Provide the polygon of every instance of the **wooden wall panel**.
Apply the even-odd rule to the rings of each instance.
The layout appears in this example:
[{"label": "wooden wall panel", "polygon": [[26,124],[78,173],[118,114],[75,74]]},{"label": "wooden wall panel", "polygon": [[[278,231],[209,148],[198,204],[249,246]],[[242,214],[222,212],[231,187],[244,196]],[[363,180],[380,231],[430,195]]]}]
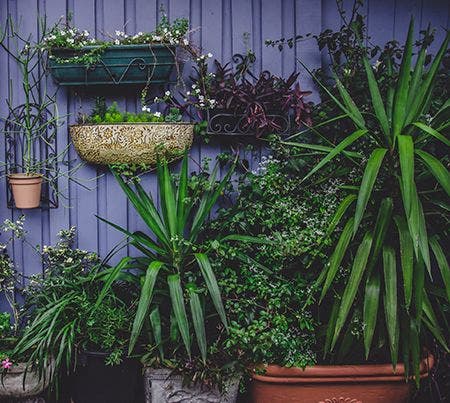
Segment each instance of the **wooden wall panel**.
[{"label": "wooden wall panel", "polygon": [[[297,57],[310,67],[317,68],[323,60],[313,41],[300,42],[292,49],[287,49],[281,53],[275,48],[266,48],[263,40],[317,32],[324,28],[338,28],[341,24],[335,5],[335,0],[115,0],[1,0],[0,5],[0,22],[10,13],[14,18],[22,18],[23,32],[37,32],[37,13],[46,14],[49,22],[57,21],[61,17],[73,12],[74,23],[81,28],[87,29],[100,38],[119,29],[130,33],[153,30],[163,7],[171,19],[186,16],[191,20],[191,37],[206,53],[211,52],[220,62],[227,62],[234,53],[252,49],[257,55],[256,71],[269,69],[274,73],[286,76],[298,68]],[[104,256],[122,239],[121,234],[95,219],[96,214],[128,227],[132,230],[144,228],[112,177],[102,168],[84,165],[76,175],[90,190],[80,187],[64,178],[59,178],[59,186],[70,199],[60,199],[60,208],[47,211],[25,211],[30,242],[35,245],[54,243],[56,232],[75,224],[78,229],[78,244],[79,248],[95,250]],[[415,16],[417,26],[424,28],[429,21],[438,28],[438,37],[443,38],[443,28],[449,26],[449,3],[445,0],[366,0],[365,7],[369,31],[374,41],[382,43],[394,37],[403,41],[411,13]],[[79,111],[88,113],[93,104],[93,94],[77,92],[60,88],[57,97],[60,116],[67,116],[58,133],[58,146],[60,151],[68,145],[68,125],[74,123]],[[13,95],[16,103],[20,103],[20,77],[16,66],[0,50],[0,117],[7,115],[6,99]],[[27,246],[17,243],[13,250],[13,256],[19,268],[26,274],[39,272],[41,268],[38,258]],[[227,147],[217,141],[206,144],[195,144],[191,151],[190,169],[194,171],[204,158],[212,159]],[[0,177],[0,218],[18,218],[23,212],[6,208],[5,179]],[[140,108],[139,97],[128,91],[120,91],[117,100],[121,107],[134,111]],[[156,181],[154,175],[147,175],[141,183],[157,197]],[[257,150],[243,154],[249,160],[251,169],[256,169],[262,150]],[[314,88],[311,81],[303,71],[300,78],[302,88]],[[5,160],[4,141],[0,139],[0,159]],[[72,149],[70,155],[76,160],[77,153]],[[189,62],[185,67],[185,76],[189,73]],[[346,8],[350,7],[351,1],[345,0]],[[115,97],[109,94],[108,98],[111,102]],[[12,94],[7,83],[12,83]],[[50,78],[49,86],[55,87]],[[127,253],[126,248],[120,255]]]}]

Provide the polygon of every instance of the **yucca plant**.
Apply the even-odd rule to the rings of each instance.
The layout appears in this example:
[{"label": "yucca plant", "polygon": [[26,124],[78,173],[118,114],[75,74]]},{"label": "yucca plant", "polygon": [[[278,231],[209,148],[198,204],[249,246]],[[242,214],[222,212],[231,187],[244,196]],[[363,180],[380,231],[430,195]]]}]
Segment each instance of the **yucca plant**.
[{"label": "yucca plant", "polygon": [[[137,231],[132,233],[117,225],[107,221],[111,225],[129,237],[130,243],[144,255],[135,259],[132,266],[140,270],[138,274],[142,287],[129,345],[129,354],[134,349],[145,323],[150,322],[152,338],[162,357],[164,356],[162,323],[170,323],[171,336],[178,331],[190,359],[191,357],[191,329],[193,328],[202,359],[206,361],[207,349],[203,295],[205,289],[224,327],[228,325],[219,287],[206,252],[201,249],[198,242],[202,227],[219,197],[223,192],[231,176],[233,169],[228,172],[221,181],[217,181],[218,163],[209,176],[207,188],[197,198],[198,202],[192,201],[189,192],[188,157],[186,153],[183,159],[177,184],[170,172],[167,162],[161,161],[157,164],[157,178],[159,190],[160,212],[151,196],[138,182],[128,183],[116,173],[114,174],[119,184],[136,211],[148,228],[148,233]],[[228,235],[220,241],[258,241],[250,237]],[[170,318],[164,321],[161,312],[166,310],[163,301],[167,301],[168,296],[171,306]],[[193,271],[201,272],[202,284],[197,284],[187,275]],[[189,311],[186,306],[188,301]]]},{"label": "yucca plant", "polygon": [[398,72],[391,71],[391,79],[387,90],[383,90],[375,78],[372,67],[366,55],[362,56],[371,100],[372,110],[360,109],[336,75],[335,81],[339,96],[335,97],[323,83],[318,83],[341,110],[346,118],[353,122],[355,130],[334,147],[320,146],[290,142],[293,146],[311,148],[327,154],[306,176],[310,178],[340,154],[349,158],[351,145],[353,157],[358,157],[358,144],[364,144],[365,151],[369,148],[368,158],[361,152],[359,161],[364,161],[362,179],[356,191],[344,199],[332,221],[329,233],[342,221],[342,231],[327,265],[317,279],[321,289],[321,300],[329,293],[341,265],[351,265],[349,277],[333,308],[328,326],[325,347],[326,352],[334,352],[336,345],[349,340],[343,335],[346,324],[355,312],[362,312],[364,324],[363,337],[366,360],[373,348],[374,335],[378,334],[377,347],[383,340],[387,341],[393,366],[397,364],[400,349],[406,368],[412,362],[415,377],[418,382],[421,349],[424,335],[430,334],[448,351],[446,339],[438,319],[439,298],[450,299],[450,272],[443,246],[448,237],[450,183],[448,149],[450,142],[446,136],[449,127],[450,99],[446,102],[433,118],[428,115],[436,76],[449,42],[449,32],[428,68],[426,64],[427,42],[423,43],[413,64],[414,21],[411,20],[401,63]]}]

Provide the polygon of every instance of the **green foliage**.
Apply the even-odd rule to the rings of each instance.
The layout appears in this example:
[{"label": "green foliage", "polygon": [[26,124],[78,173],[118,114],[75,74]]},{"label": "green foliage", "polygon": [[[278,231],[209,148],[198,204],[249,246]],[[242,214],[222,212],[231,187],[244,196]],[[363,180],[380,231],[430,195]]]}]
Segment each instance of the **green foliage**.
[{"label": "green foliage", "polygon": [[[176,112],[171,110],[171,113],[165,117],[159,112],[152,113],[144,107],[142,112],[139,113],[125,112],[120,111],[116,102],[114,102],[107,108],[104,98],[96,98],[96,103],[90,116],[81,115],[79,117],[79,123],[84,124],[103,124],[126,123],[148,123],[169,121],[173,121],[173,122],[181,120],[181,116],[177,115]],[[175,119],[179,116],[179,120]],[[171,119],[173,120],[167,120],[167,118]]]},{"label": "green foliage", "polygon": [[[232,170],[229,171],[221,181],[217,181],[218,164],[205,179],[190,179],[188,173],[188,158],[186,154],[176,181],[169,171],[168,162],[159,160],[157,167],[157,175],[160,210],[157,209],[151,194],[146,192],[139,183],[128,184],[118,174],[114,173],[120,186],[133,206],[148,228],[148,233],[139,231],[132,233],[117,225],[104,220],[129,238],[131,244],[145,255],[136,259],[130,266],[139,270],[137,275],[141,288],[140,300],[134,320],[129,347],[129,354],[133,351],[143,333],[142,331],[151,312],[152,326],[148,331],[152,340],[160,340],[152,348],[161,360],[165,360],[165,354],[172,358],[176,358],[181,341],[189,357],[193,349],[192,340],[196,340],[204,363],[206,359],[207,334],[203,332],[206,313],[218,312],[221,322],[218,328],[228,327],[219,288],[205,249],[199,243],[200,232],[216,202],[228,183]],[[208,300],[212,302],[214,310],[210,309]],[[192,291],[196,295],[192,301]],[[194,312],[187,308],[194,307]],[[195,329],[195,336],[191,335]],[[119,274],[115,273],[112,279]]]},{"label": "green foliage", "polygon": [[[56,23],[49,32],[45,35],[39,48],[49,53],[49,58],[59,63],[76,63],[88,66],[98,63],[102,55],[107,48],[114,45],[153,44],[178,45],[185,37],[189,28],[189,21],[185,18],[177,18],[171,24],[164,13],[154,31],[150,32],[139,32],[134,35],[129,35],[122,31],[116,30],[114,37],[112,34],[110,40],[99,40],[92,37],[89,31],[85,30],[81,30],[72,26],[70,18],[65,21],[61,20]],[[60,49],[70,50],[65,57],[55,56],[54,51]]]},{"label": "green foliage", "polygon": [[269,242],[262,244],[252,244],[240,242],[232,242],[220,245],[210,240],[217,255],[212,261],[217,273],[220,273],[219,282],[224,294],[226,308],[229,318],[229,334],[223,343],[231,355],[238,354],[238,358],[244,365],[258,362],[303,367],[316,363],[316,334],[318,324],[312,313],[314,298],[312,286],[317,267],[326,260],[328,246],[332,243],[327,234],[327,228],[340,200],[339,181],[328,181],[315,188],[306,189],[287,161],[270,157],[263,159],[257,171],[241,178],[240,192],[235,204],[231,208],[221,211],[217,220],[212,223],[209,238],[220,237],[222,233],[233,232],[263,238]]},{"label": "green foliage", "polygon": [[[441,207],[448,197],[448,153],[439,151],[447,144],[445,128],[449,121],[441,116],[449,112],[450,102],[446,100],[437,115],[430,117],[431,100],[439,69],[448,45],[450,34],[447,34],[436,56],[428,65],[420,53],[416,63],[412,63],[414,24],[412,20],[400,65],[385,62],[391,67],[388,81],[383,81],[374,73],[365,50],[358,56],[364,68],[364,86],[368,88],[369,100],[360,102],[353,98],[352,85],[348,88],[336,77],[337,95],[325,83],[319,83],[333,104],[353,125],[353,130],[342,130],[339,136],[344,136],[305,177],[310,178],[351,146],[363,156],[360,166],[363,172],[359,185],[354,189],[358,200],[346,209],[347,229],[352,219],[353,235],[344,243],[338,243],[330,262],[338,253],[344,266],[352,268],[343,290],[338,285],[335,291],[342,295],[336,321],[330,321],[332,340],[327,352],[332,352],[339,339],[343,345],[347,336],[342,331],[352,314],[362,306],[376,308],[375,304],[383,304],[385,309],[364,309],[364,333],[366,356],[373,350],[372,345],[388,347],[394,367],[400,350],[407,364],[411,362],[416,381],[421,346],[431,334],[448,350],[444,331],[437,321],[429,322],[429,317],[435,318],[443,301],[433,290],[440,287],[443,281],[439,270],[434,274],[436,264],[430,255],[429,238],[432,233],[443,245],[448,238],[448,209]],[[331,282],[335,277],[334,265],[325,265],[318,282],[321,286],[325,276]],[[423,54],[430,43],[426,41],[421,44]],[[328,138],[319,126],[314,132]],[[440,264],[448,265],[438,252]],[[305,149],[304,144],[297,143],[296,147]]]},{"label": "green foliage", "polygon": [[124,354],[124,348],[128,342],[134,308],[134,293],[131,287],[125,290],[118,287],[110,288],[108,293],[102,296],[102,304],[97,304],[105,279],[114,268],[105,267],[95,253],[71,248],[75,235],[75,227],[59,233],[59,242],[54,246],[44,246],[41,253],[44,266],[44,276],[39,275],[33,276],[27,289],[23,317],[28,323],[21,338],[14,349],[13,358],[27,356],[29,367],[36,367],[43,374],[53,360],[55,372],[50,375],[55,381],[63,369],[70,371],[74,368],[76,348],[101,351],[109,354],[105,362],[112,365],[119,364]]}]

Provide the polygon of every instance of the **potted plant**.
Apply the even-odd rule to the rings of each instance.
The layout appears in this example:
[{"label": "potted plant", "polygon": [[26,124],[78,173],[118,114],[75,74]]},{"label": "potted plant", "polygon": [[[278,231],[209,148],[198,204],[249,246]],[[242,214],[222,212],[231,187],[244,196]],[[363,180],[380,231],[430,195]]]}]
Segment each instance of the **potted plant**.
[{"label": "potted plant", "polygon": [[[248,400],[256,402],[308,401],[291,380],[289,373],[304,373],[320,361],[321,357],[317,352],[320,338],[320,323],[316,315],[314,284],[316,268],[326,261],[326,252],[334,239],[324,235],[343,195],[340,182],[328,179],[309,188],[305,188],[293,162],[304,164],[310,162],[310,156],[300,158],[290,154],[284,155],[275,148],[274,155],[263,159],[255,172],[248,173],[242,178],[238,196],[233,206],[221,212],[208,229],[208,237],[215,238],[232,231],[268,239],[271,244],[253,245],[242,244],[231,245],[223,244],[216,252],[212,261],[220,276],[218,280],[222,288],[230,323],[230,330],[224,342],[227,351],[249,369],[250,381]],[[260,379],[265,376],[270,380],[277,379],[278,384],[266,383],[267,387],[260,391]],[[292,391],[292,395],[285,394],[280,384]],[[272,373],[274,368],[278,369],[277,378]]]},{"label": "potted plant", "polygon": [[13,351],[21,335],[20,320],[20,309],[17,300],[17,292],[21,290],[22,277],[16,270],[14,263],[8,254],[7,247],[14,239],[24,239],[25,233],[24,226],[24,216],[13,222],[8,219],[4,220],[0,228],[0,232],[3,236],[9,232],[12,233],[5,243],[0,244],[0,281],[1,293],[5,298],[9,306],[10,312],[2,312],[0,315],[0,358],[2,371],[0,383],[0,398],[13,399],[28,398],[38,396],[45,390],[49,383],[49,379],[53,369],[50,361],[41,374],[36,369],[28,368],[26,363],[27,355],[15,355]]},{"label": "potted plant", "polygon": [[[67,158],[68,148],[61,150],[55,150],[55,145],[57,130],[61,123],[56,102],[56,93],[50,93],[46,85],[46,73],[42,66],[43,56],[42,45],[43,39],[48,32],[45,19],[40,20],[39,36],[34,40],[32,35],[27,36],[20,32],[12,19],[8,18],[4,27],[0,27],[0,46],[14,62],[18,68],[22,83],[22,90],[19,99],[23,99],[23,103],[17,105],[12,102],[13,97],[7,100],[9,115],[3,119],[5,124],[4,133],[6,137],[6,161],[1,163],[5,168],[16,208],[25,209],[38,208],[43,200],[48,201],[45,194],[50,187],[54,194],[58,194],[57,179],[64,175],[71,179],[71,173],[77,170],[79,166],[64,172],[59,168],[59,164],[67,166]],[[9,43],[16,43],[18,51],[10,50]],[[42,192],[43,182],[47,185],[46,192]]]},{"label": "potted plant", "polygon": [[96,254],[71,247],[76,232],[73,226],[70,230],[59,232],[60,240],[55,246],[44,246],[41,252],[44,265],[45,276],[33,276],[26,293],[24,316],[28,323],[21,338],[15,347],[13,354],[19,355],[27,354],[29,358],[27,365],[40,371],[51,358],[54,363],[54,372],[51,377],[52,385],[62,387],[54,389],[58,394],[68,395],[73,402],[94,402],[103,401],[123,403],[133,402],[137,393],[140,368],[139,361],[125,356],[124,351],[129,338],[131,322],[135,307],[134,300],[134,291],[132,287],[122,288],[116,285],[103,295],[101,304],[97,303],[104,279],[112,269],[105,267]]},{"label": "potted plant", "polygon": [[[157,174],[161,211],[158,211],[151,195],[137,182],[129,184],[116,174],[117,181],[136,211],[148,228],[148,232],[139,231],[132,233],[117,225],[102,219],[129,237],[131,245],[137,248],[143,255],[134,259],[131,266],[137,270],[135,274],[138,283],[142,285],[139,302],[133,324],[129,346],[129,354],[140,344],[148,343],[150,351],[146,355],[146,362],[150,364],[145,370],[144,376],[147,402],[170,402],[173,390],[182,396],[209,402],[218,401],[234,401],[237,391],[237,384],[232,382],[233,388],[225,389],[223,397],[218,390],[210,385],[195,384],[196,378],[191,378],[192,387],[182,387],[181,378],[176,374],[198,363],[208,367],[208,351],[217,339],[215,335],[225,333],[229,326],[222,301],[220,289],[208,256],[209,250],[217,243],[238,240],[250,242],[260,242],[251,237],[229,235],[215,241],[209,248],[202,248],[199,239],[200,232],[218,198],[224,190],[232,173],[231,169],[220,182],[216,183],[218,164],[209,175],[196,176],[189,180],[188,169],[188,158],[186,153],[181,165],[181,170],[175,184],[166,161],[158,161]],[[115,280],[113,275],[106,285]],[[237,374],[232,374],[231,378],[235,379]],[[174,362],[183,364],[174,366]]]},{"label": "potted plant", "polygon": [[208,123],[207,128],[208,134],[232,135],[262,137],[272,133],[283,134],[288,134],[297,129],[304,124],[310,125],[310,106],[304,99],[311,91],[302,91],[297,80],[300,73],[292,73],[286,80],[267,71],[263,71],[257,76],[252,73],[252,66],[255,61],[255,56],[251,51],[244,55],[233,55],[233,62],[237,65],[233,69],[228,62],[225,66],[214,60],[215,72],[208,72],[208,59],[212,54],[200,55],[196,49],[189,45],[185,48],[191,53],[193,59],[196,63],[196,77],[191,77],[192,83],[190,90],[182,93],[184,101],[182,103],[167,92],[162,98],[155,98],[156,102],[163,102],[172,107],[178,107],[185,113],[191,114],[192,107],[197,111],[201,119],[206,119]]},{"label": "potted plant", "polygon": [[[335,74],[336,94],[318,79],[319,85],[341,113],[320,124],[325,126],[339,119],[346,119],[352,130],[345,133],[332,147],[297,141],[289,146],[318,150],[326,154],[303,179],[306,184],[308,180],[317,180],[317,172],[333,172],[333,160],[339,156],[350,160],[358,173],[347,188],[354,191],[345,197],[331,221],[329,233],[339,228],[340,235],[327,264],[323,267],[316,284],[322,302],[327,301],[325,309],[329,314],[324,351],[328,355],[342,357],[361,348],[365,360],[375,360],[376,365],[364,364],[357,366],[315,367],[311,371],[284,373],[277,368],[267,371],[267,378],[258,378],[260,394],[276,385],[289,397],[290,393],[280,377],[287,376],[289,384],[307,385],[312,401],[340,396],[345,391],[347,397],[370,402],[384,401],[388,389],[390,394],[389,401],[408,401],[411,385],[404,381],[412,377],[417,385],[433,364],[433,359],[421,349],[430,345],[427,340],[435,340],[448,352],[447,337],[438,320],[446,315],[440,311],[440,303],[449,299],[448,265],[442,247],[447,235],[444,223],[448,220],[448,212],[439,205],[448,197],[450,177],[445,165],[446,153],[439,150],[450,145],[443,132],[448,124],[449,101],[445,100],[432,115],[428,115],[438,70],[448,45],[449,33],[427,69],[425,63],[429,37],[422,41],[416,62],[412,63],[414,24],[411,20],[400,66],[393,62],[394,53],[388,53],[375,71],[369,61],[357,24],[351,26],[362,50],[359,54],[365,73],[364,86],[370,95],[364,111]],[[341,267],[349,271],[342,282]],[[361,323],[359,332],[354,331],[353,323]],[[380,80],[380,71],[385,73],[384,80]],[[391,364],[378,363],[390,359]]]},{"label": "potted plant", "polygon": [[121,31],[115,31],[115,36],[108,40],[98,40],[90,37],[90,33],[86,30],[82,31],[70,26],[70,20],[63,24],[58,23],[44,40],[43,47],[49,54],[48,65],[51,73],[58,84],[65,86],[122,85],[138,84],[147,85],[151,83],[163,84],[168,82],[172,71],[175,65],[176,47],[183,41],[189,26],[188,20],[184,18],[176,19],[171,25],[166,15],[163,15],[154,32],[146,33],[139,32],[135,35],[128,35]]},{"label": "potted plant", "polygon": [[141,113],[122,112],[118,110],[116,102],[107,108],[103,98],[97,98],[95,108],[89,117],[81,116],[79,120],[80,124],[70,126],[70,134],[75,148],[82,159],[88,162],[96,164],[136,164],[155,165],[158,153],[164,153],[169,158],[180,156],[187,149],[192,145],[193,137],[193,124],[181,121],[181,115],[175,107],[168,114],[163,115],[159,112],[152,113],[148,107],[144,106]]}]

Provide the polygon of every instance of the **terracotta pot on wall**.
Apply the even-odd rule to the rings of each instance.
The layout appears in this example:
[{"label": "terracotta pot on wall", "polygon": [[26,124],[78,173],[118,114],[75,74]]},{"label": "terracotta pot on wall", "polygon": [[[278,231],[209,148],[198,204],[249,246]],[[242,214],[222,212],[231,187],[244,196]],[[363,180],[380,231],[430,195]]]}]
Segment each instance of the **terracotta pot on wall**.
[{"label": "terracotta pot on wall", "polygon": [[[409,401],[412,385],[405,382],[405,370],[403,364],[398,364],[395,373],[391,364],[377,364],[373,365],[347,365],[325,366],[320,365],[304,369],[298,368],[289,368],[272,365],[264,367],[265,373],[261,375],[253,374],[252,388],[251,393],[253,403],[384,403],[389,402],[401,403]],[[430,368],[434,366],[434,359],[431,355],[421,363],[421,377],[426,377]]]},{"label": "terracotta pot on wall", "polygon": [[13,195],[16,208],[23,209],[30,209],[39,207],[41,198],[41,190],[43,178],[41,174],[33,174],[29,175],[24,173],[14,173],[8,175],[9,182]]}]

